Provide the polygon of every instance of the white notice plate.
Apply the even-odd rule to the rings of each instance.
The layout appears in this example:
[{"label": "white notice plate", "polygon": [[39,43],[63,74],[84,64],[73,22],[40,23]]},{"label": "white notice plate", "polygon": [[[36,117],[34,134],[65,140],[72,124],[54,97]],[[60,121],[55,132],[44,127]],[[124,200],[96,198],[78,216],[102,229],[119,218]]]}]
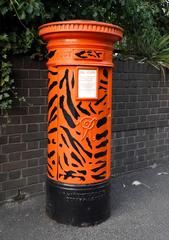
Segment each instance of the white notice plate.
[{"label": "white notice plate", "polygon": [[78,98],[97,98],[97,70],[95,69],[79,69],[78,72]]}]

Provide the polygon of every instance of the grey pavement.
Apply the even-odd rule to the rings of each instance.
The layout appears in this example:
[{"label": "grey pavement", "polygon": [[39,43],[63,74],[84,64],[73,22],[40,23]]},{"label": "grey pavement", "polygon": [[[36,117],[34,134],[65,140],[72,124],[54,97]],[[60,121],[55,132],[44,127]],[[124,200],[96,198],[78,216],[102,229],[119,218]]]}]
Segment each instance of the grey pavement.
[{"label": "grey pavement", "polygon": [[169,163],[168,165],[158,166],[154,165],[138,172],[132,173],[115,178],[112,179],[112,214],[110,218],[103,223],[93,227],[81,228],[59,224],[47,217],[45,213],[45,196],[43,195],[31,198],[22,202],[7,203],[0,207],[0,240],[169,240]]}]

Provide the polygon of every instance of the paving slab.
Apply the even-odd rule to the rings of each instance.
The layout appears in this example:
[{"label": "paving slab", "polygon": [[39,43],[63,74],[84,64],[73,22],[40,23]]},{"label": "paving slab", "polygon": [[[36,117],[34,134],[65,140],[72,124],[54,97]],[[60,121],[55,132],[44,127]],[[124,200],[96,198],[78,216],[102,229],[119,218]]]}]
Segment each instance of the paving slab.
[{"label": "paving slab", "polygon": [[0,207],[0,240],[169,240],[169,164],[158,166],[155,164],[150,167],[137,172],[124,175],[112,179],[112,216],[106,221],[96,226],[83,228],[68,226],[57,223],[46,216],[45,209],[45,195],[33,197],[21,202],[8,202]]}]

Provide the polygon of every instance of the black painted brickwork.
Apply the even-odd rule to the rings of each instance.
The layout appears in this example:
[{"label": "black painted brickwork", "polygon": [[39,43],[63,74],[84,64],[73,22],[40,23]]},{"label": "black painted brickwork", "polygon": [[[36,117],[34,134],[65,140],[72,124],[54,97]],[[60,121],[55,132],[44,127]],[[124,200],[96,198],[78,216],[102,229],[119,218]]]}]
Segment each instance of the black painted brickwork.
[{"label": "black painted brickwork", "polygon": [[125,62],[118,61],[116,65],[113,78],[113,129],[112,152],[113,158],[112,169],[113,167],[112,174],[114,175],[134,170],[151,165],[154,163],[160,164],[169,160],[169,73],[166,74],[166,79],[164,80],[159,71],[147,64],[140,64],[129,61]]},{"label": "black painted brickwork", "polygon": [[45,64],[37,61],[33,61],[26,57],[22,58],[13,59],[14,67],[14,76],[17,88],[18,88],[18,93],[26,97],[26,102],[21,104],[17,102],[14,104],[14,108],[10,111],[9,122],[7,124],[7,119],[3,117],[3,113],[1,111],[0,120],[0,202],[11,198],[17,195],[18,189],[22,192],[30,195],[40,193],[44,191],[44,183],[46,175],[46,155],[47,121],[47,73]]},{"label": "black painted brickwork", "polygon": [[[169,159],[169,74],[164,82],[158,71],[146,64],[142,65],[127,61],[129,62],[116,62],[116,68],[114,72],[113,89],[113,134],[112,147],[113,153],[112,170],[112,174],[115,175],[134,170],[156,163],[159,164]],[[0,118],[0,202],[11,198],[17,194],[18,189],[28,194],[37,194],[44,191],[44,184],[46,173],[46,160],[47,116],[47,71],[44,63],[33,61],[26,57],[24,58],[13,59],[14,67],[14,76],[19,94],[26,96],[26,103],[19,104],[16,102],[13,109],[10,112],[10,120],[9,124],[1,111]]]}]

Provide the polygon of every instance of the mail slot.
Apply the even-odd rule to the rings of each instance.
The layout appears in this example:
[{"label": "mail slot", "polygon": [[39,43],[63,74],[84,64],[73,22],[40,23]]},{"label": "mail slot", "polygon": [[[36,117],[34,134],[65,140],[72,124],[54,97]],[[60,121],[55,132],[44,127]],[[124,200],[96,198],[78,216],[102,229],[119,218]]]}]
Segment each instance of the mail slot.
[{"label": "mail slot", "polygon": [[111,135],[112,105],[112,71],[113,67],[112,58],[114,43],[122,38],[122,29],[114,25],[100,22],[90,21],[74,20],[72,21],[54,22],[42,25],[39,29],[39,34],[43,40],[47,42],[48,56],[48,60],[47,64],[48,68],[48,165],[47,192],[47,200],[46,207],[48,215],[57,221],[62,223],[80,226],[87,226],[97,224],[105,220],[110,216],[111,208],[110,188],[111,166]]}]

